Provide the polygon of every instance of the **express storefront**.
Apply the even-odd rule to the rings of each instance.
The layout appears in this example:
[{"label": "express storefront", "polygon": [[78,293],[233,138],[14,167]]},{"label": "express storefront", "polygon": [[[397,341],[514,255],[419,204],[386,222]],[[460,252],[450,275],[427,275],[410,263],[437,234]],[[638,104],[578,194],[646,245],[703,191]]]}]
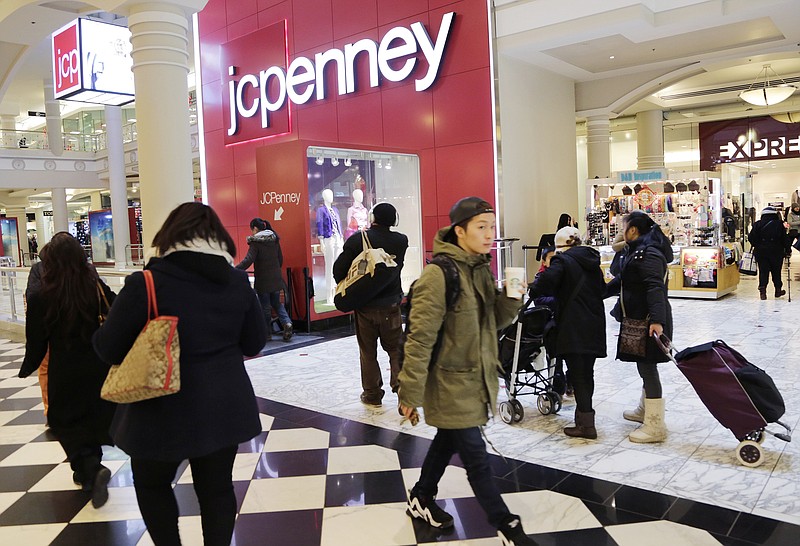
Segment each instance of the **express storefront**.
[{"label": "express storefront", "polygon": [[251,217],[267,218],[281,237],[285,268],[290,268],[296,318],[305,319],[305,301],[313,288],[309,315],[312,321],[333,314],[330,268],[345,238],[369,224],[368,211],[377,202],[390,202],[399,210],[399,230],[409,235],[410,244],[403,276],[405,288],[419,275],[437,228],[448,223],[448,209],[457,198],[475,194],[494,201],[496,194],[488,6],[484,0],[395,2],[386,0],[321,2],[308,0],[260,1],[211,0],[199,15],[199,31],[206,172],[208,199],[243,249]]}]

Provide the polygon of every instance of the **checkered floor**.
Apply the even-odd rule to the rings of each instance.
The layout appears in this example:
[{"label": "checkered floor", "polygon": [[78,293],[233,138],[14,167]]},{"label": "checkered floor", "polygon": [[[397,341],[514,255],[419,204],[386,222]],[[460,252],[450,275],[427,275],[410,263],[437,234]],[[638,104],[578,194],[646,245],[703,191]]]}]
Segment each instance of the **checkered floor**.
[{"label": "checkered floor", "polygon": [[[464,470],[455,458],[441,483],[439,498],[457,522],[451,534],[441,535],[405,515],[405,492],[416,480],[430,440],[259,398],[263,433],[240,447],[233,474],[239,509],[233,544],[268,546],[407,546],[434,542],[472,546],[487,546],[500,544],[472,495]],[[521,515],[526,531],[542,545],[707,545],[798,544],[799,526],[510,459],[491,456],[495,478],[511,510]],[[19,379],[15,376],[24,353],[23,345],[0,339],[0,545],[152,545],[138,511],[127,455],[113,447],[105,450],[105,464],[113,471],[109,502],[100,509],[92,509],[88,495],[72,484],[71,472],[59,445],[45,427],[39,388],[35,377]],[[198,503],[194,495],[190,469],[182,467],[175,485],[181,513],[181,534],[185,545],[202,544]]]}]

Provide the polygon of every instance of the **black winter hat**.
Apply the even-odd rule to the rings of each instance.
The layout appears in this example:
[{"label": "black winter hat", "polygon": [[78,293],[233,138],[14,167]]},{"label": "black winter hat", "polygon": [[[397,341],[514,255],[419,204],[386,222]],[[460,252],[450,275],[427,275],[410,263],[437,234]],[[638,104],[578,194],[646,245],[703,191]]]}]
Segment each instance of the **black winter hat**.
[{"label": "black winter hat", "polygon": [[492,205],[486,201],[478,197],[473,196],[462,199],[455,203],[451,209],[449,215],[451,222],[451,227],[461,223],[475,216],[485,213],[495,213],[494,209]]},{"label": "black winter hat", "polygon": [[388,203],[379,203],[372,208],[373,223],[387,227],[391,227],[397,225],[397,212],[394,206]]}]

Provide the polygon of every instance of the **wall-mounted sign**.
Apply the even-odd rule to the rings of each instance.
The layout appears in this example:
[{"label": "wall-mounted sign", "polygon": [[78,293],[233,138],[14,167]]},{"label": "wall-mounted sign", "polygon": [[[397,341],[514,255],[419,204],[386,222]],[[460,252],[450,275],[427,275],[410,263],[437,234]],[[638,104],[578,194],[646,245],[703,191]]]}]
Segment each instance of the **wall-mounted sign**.
[{"label": "wall-mounted sign", "polygon": [[28,116],[31,117],[46,117],[46,113],[45,112],[35,111],[28,111]]},{"label": "wall-mounted sign", "polygon": [[[334,77],[338,95],[355,93],[357,85],[358,62],[366,62],[369,87],[378,87],[382,79],[393,82],[403,81],[414,75],[415,90],[419,92],[430,88],[436,80],[455,13],[444,13],[436,40],[432,40],[422,22],[412,23],[409,27],[399,26],[388,30],[379,42],[365,38],[315,54],[312,58],[301,56],[288,63],[286,29],[286,22],[278,23],[222,45],[222,61],[227,69],[227,100],[228,118],[225,144],[231,144],[278,134],[273,128],[278,124],[282,133],[290,130],[285,116],[279,116],[276,124],[272,114],[282,111],[289,102],[300,106],[312,100],[324,100],[334,86],[328,79]],[[425,66],[424,72],[417,69],[418,64]],[[418,63],[421,54],[426,63]]]},{"label": "wall-mounted sign", "polygon": [[55,99],[69,100],[99,104],[120,105],[134,101],[134,84],[132,66],[130,35],[128,28],[108,23],[85,19],[78,19],[55,32],[52,37],[52,52]]},{"label": "wall-mounted sign", "polygon": [[45,217],[53,217],[53,211],[51,210],[43,210],[42,212],[42,216]]},{"label": "wall-mounted sign", "polygon": [[700,153],[700,170],[714,170],[719,163],[743,162],[772,159],[796,158],[800,156],[800,123],[782,123],[769,116],[764,117],[701,123],[699,125]]},{"label": "wall-mounted sign", "polygon": [[666,169],[651,169],[648,170],[621,171],[617,173],[617,178],[621,183],[636,182],[649,182],[662,180],[666,180],[668,173]]}]

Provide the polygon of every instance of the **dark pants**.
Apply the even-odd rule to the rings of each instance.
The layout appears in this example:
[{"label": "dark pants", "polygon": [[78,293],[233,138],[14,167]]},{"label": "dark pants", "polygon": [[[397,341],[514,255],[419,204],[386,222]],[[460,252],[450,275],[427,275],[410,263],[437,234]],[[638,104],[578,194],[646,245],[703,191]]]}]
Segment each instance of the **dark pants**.
[{"label": "dark pants", "polygon": [[357,341],[359,346],[361,371],[362,389],[366,397],[376,401],[380,400],[383,394],[381,388],[383,384],[381,370],[377,358],[377,347],[379,339],[382,348],[388,354],[390,363],[390,385],[393,392],[397,391],[400,368],[399,352],[402,333],[402,320],[399,303],[390,306],[374,307],[365,307],[355,311],[355,326]]},{"label": "dark pants", "polygon": [[[234,528],[237,506],[232,481],[232,469],[238,446],[231,446],[206,456],[190,459],[194,487],[200,506],[204,542],[205,546],[230,546]],[[131,464],[135,489],[139,508],[151,538],[156,546],[177,546],[181,544],[178,529],[178,505],[171,485],[181,461],[170,462],[149,460],[131,457]]]},{"label": "dark pants", "polygon": [[287,324],[291,324],[291,320],[283,304],[280,300],[281,291],[275,291],[277,292],[265,293],[256,293],[261,304],[268,330],[271,333],[272,316],[271,309],[275,308],[281,328],[282,327]]},{"label": "dark pants", "polygon": [[663,393],[657,366],[657,363],[653,362],[637,362],[637,369],[639,374],[643,381],[643,388],[645,392],[645,397],[651,399],[662,398]]},{"label": "dark pants", "polygon": [[594,384],[593,369],[596,357],[590,355],[574,354],[568,354],[563,356],[566,362],[569,374],[569,378],[572,384],[577,410],[583,413],[589,413],[593,411],[592,404],[592,400],[594,389]]},{"label": "dark pants", "polygon": [[438,484],[452,456],[457,452],[464,465],[469,482],[477,500],[487,515],[490,524],[497,528],[507,519],[510,513],[493,478],[485,445],[479,427],[463,429],[438,429],[424,461],[419,480],[414,487],[415,492],[427,496],[435,496],[438,491]]},{"label": "dark pants", "polygon": [[784,256],[781,251],[775,251],[767,254],[760,254],[756,256],[758,267],[759,285],[758,283],[759,290],[766,290],[769,280],[770,274],[776,291],[781,290],[783,283],[781,278]]}]

